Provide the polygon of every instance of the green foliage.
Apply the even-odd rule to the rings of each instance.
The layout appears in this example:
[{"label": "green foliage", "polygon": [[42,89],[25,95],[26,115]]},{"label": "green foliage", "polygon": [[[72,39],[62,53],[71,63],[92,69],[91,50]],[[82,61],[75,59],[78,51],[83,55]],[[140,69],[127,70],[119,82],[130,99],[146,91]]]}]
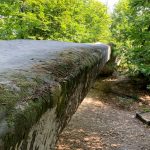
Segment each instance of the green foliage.
[{"label": "green foliage", "polygon": [[150,5],[149,0],[120,0],[113,14],[113,21],[111,29],[112,30],[112,34],[117,45],[118,52],[123,59],[122,64],[123,67],[127,68],[130,74],[134,75],[137,74],[141,74],[145,77],[150,79],[150,27]]},{"label": "green foliage", "polygon": [[110,34],[109,29],[111,20],[104,5],[96,0],[0,0],[0,14],[2,17],[0,20],[0,39],[48,39],[68,41],[79,42],[83,42],[108,41]]}]

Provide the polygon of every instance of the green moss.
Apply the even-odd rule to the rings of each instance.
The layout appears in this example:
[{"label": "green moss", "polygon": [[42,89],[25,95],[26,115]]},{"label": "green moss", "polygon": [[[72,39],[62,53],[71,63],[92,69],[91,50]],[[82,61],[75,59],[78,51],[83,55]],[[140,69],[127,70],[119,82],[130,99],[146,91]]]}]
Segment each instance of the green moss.
[{"label": "green moss", "polygon": [[57,104],[57,109],[56,110],[58,119],[60,116],[61,116],[64,111],[65,107],[66,100],[69,99],[67,97],[68,93],[67,86],[67,82],[62,82],[61,85],[62,90],[60,94],[59,100]]},{"label": "green moss", "polygon": [[49,108],[55,107],[54,106],[53,98],[52,100],[51,97],[48,88],[46,92],[46,89],[44,93],[43,91],[41,96],[40,94],[40,96],[30,100],[31,101],[26,102],[27,104],[26,106],[25,104],[25,109],[21,110],[23,109],[19,108],[11,110],[12,113],[9,113],[7,116],[7,120],[9,128],[14,129],[7,134],[6,134],[3,140],[7,142],[5,146],[5,149],[9,149],[10,146],[15,146],[16,143],[20,143],[22,139],[26,139],[29,131],[32,126],[38,121],[43,113]]},{"label": "green moss", "polygon": [[0,87],[0,104],[2,105],[6,105],[6,106],[10,103],[12,103],[16,101],[16,98],[17,100],[20,96],[19,93],[17,93],[10,91],[4,87]]}]

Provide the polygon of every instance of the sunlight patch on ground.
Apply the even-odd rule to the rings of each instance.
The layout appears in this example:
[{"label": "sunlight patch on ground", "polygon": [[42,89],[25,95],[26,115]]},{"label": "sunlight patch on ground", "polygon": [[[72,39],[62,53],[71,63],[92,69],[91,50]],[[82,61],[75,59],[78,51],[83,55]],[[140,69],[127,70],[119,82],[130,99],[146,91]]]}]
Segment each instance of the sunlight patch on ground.
[{"label": "sunlight patch on ground", "polygon": [[94,98],[87,97],[84,99],[84,103],[87,104],[91,104],[98,107],[104,107],[104,103],[100,102],[102,101],[97,100]]},{"label": "sunlight patch on ground", "polygon": [[[64,142],[63,138],[60,138],[60,143],[65,143],[63,144],[59,144],[57,148],[57,150],[83,150],[87,149],[90,150],[94,150],[99,149],[97,150],[102,150],[103,147],[102,138],[97,134],[96,133],[86,134],[87,131],[82,130],[84,129],[78,129],[80,130],[75,130],[71,132],[73,133],[70,133],[65,132],[65,135],[68,135],[69,133],[70,138],[71,139],[68,139],[69,146],[68,144]],[[79,139],[77,138],[72,138],[72,135],[79,135],[83,137]],[[84,143],[85,147],[84,145],[82,149],[80,146],[84,141]],[[76,149],[72,149],[72,148],[75,144],[76,145]],[[78,146],[79,144],[79,148]]]}]

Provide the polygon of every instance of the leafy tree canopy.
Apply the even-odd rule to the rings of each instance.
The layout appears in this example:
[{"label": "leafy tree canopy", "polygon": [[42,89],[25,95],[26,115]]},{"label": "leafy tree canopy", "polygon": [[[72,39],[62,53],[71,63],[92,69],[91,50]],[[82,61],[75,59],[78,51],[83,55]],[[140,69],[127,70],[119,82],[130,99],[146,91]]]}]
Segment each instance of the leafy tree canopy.
[{"label": "leafy tree canopy", "polygon": [[149,0],[120,0],[116,7],[114,12],[112,16],[113,20],[113,22],[111,28],[112,34],[114,38],[119,53],[122,58],[122,66],[128,70],[130,74],[141,74],[150,79],[150,4]]},{"label": "leafy tree canopy", "polygon": [[67,41],[80,42],[87,42],[104,41],[104,42],[108,40],[110,36],[109,28],[110,26],[111,20],[107,12],[106,6],[96,0],[0,0],[0,13],[1,17],[0,22],[0,39],[50,39]]}]

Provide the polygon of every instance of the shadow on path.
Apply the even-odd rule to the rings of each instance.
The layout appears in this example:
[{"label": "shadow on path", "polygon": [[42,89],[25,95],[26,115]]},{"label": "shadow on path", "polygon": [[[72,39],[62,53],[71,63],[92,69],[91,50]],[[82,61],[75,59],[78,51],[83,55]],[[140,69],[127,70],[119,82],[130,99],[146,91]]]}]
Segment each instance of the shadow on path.
[{"label": "shadow on path", "polygon": [[[121,109],[108,102],[118,98],[117,96],[113,96],[105,93],[97,86],[98,82],[94,87],[89,93],[80,106],[67,127],[66,127],[61,135],[57,144],[57,150],[150,150],[150,128],[139,121],[135,117],[135,110],[130,110]],[[106,103],[106,96],[109,99]],[[101,94],[99,93],[96,92],[101,92]]]}]

